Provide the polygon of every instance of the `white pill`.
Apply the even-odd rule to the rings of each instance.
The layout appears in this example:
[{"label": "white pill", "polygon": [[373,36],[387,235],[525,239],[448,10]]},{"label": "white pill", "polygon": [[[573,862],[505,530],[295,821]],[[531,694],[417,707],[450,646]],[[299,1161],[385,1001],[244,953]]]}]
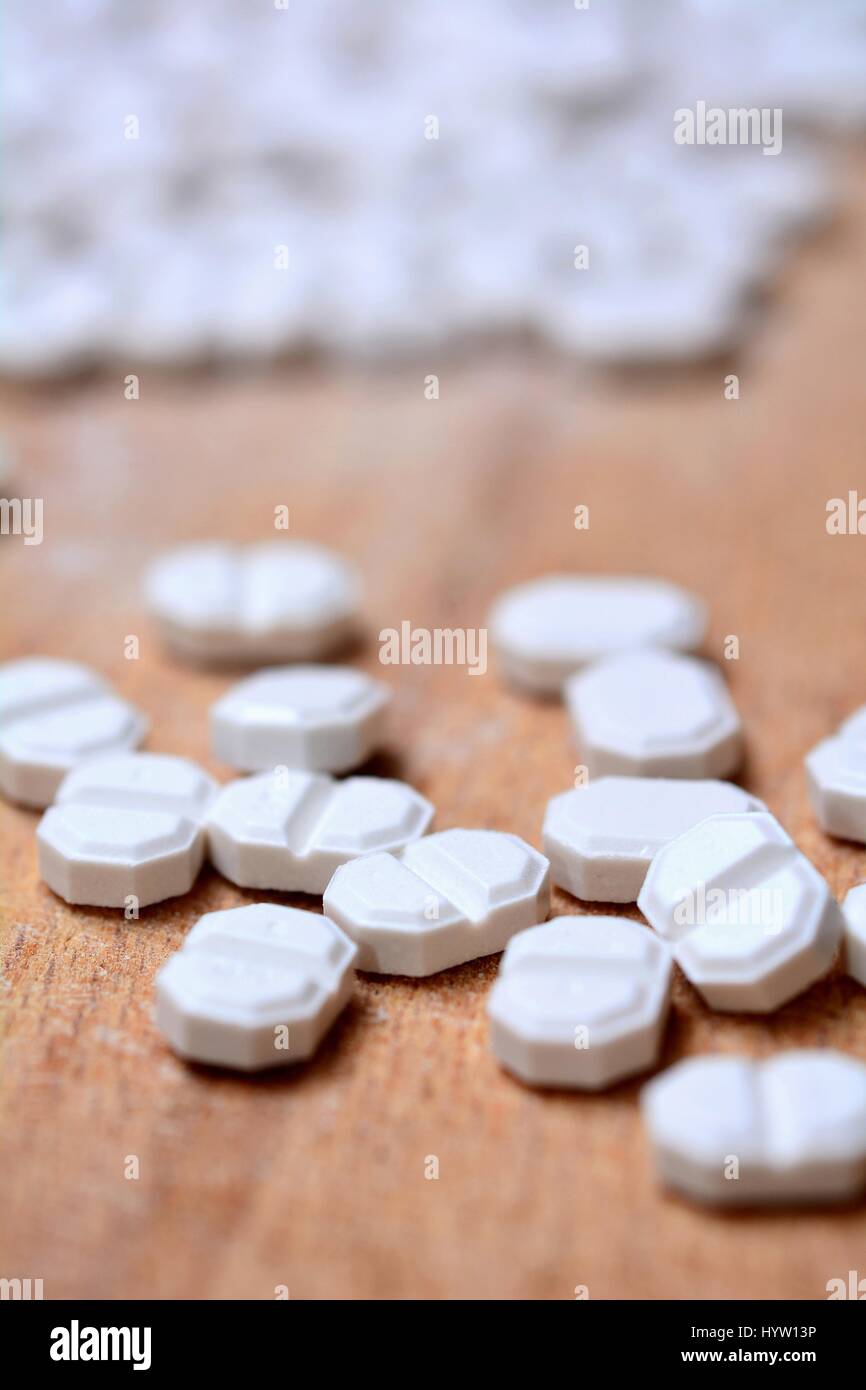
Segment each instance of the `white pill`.
[{"label": "white pill", "polygon": [[620,650],[651,645],[689,651],[700,645],[706,628],[705,605],[697,597],[666,581],[644,578],[550,575],[510,589],[496,600],[489,617],[490,636],[505,678],[522,688],[543,693],[559,693],[565,678],[589,663]]},{"label": "white pill", "polygon": [[843,903],[843,914],[845,921],[846,966],[849,974],[862,985],[866,986],[866,882],[851,889],[846,896]]},{"label": "white pill", "polygon": [[735,785],[717,780],[688,780],[606,776],[550,799],[543,826],[543,847],[551,865],[551,881],[585,901],[636,902],[652,857],[668,842],[712,814],[766,810],[761,801]]},{"label": "white pill", "polygon": [[642,925],[617,916],[565,916],[518,933],[508,944],[488,1004],[493,1052],[507,1069],[532,1085],[601,1089],[653,1065],[657,1058],[669,1003],[671,968],[670,949]]},{"label": "white pill", "polygon": [[866,1068],[859,1061],[834,1051],[794,1050],[761,1061],[731,1056],[715,1055],[685,1059],[648,1083],[640,1099],[660,1178],[696,1200],[718,1204],[737,1204],[840,1201],[856,1196],[866,1183]]},{"label": "white pill", "polygon": [[320,546],[297,540],[238,546],[216,542],[187,546],[164,555],[151,565],[145,577],[145,595],[168,644],[183,655],[205,662],[288,660],[314,660],[337,650],[353,633],[358,615],[359,591],[355,573],[339,556]]},{"label": "white pill", "polygon": [[369,852],[397,850],[426,833],[434,814],[434,807],[412,787],[397,780],[358,776],[339,782],[325,775],[298,771],[262,774],[238,780],[222,788],[209,813],[207,824],[210,860],[225,877],[244,887],[321,895],[338,867]]},{"label": "white pill", "polygon": [[49,658],[27,658],[0,665],[0,788],[7,797],[25,805],[42,808],[51,802],[64,776],[75,766],[89,758],[137,746],[147,733],[148,721],[139,710],[114,695],[106,682],[87,667],[71,662]]},{"label": "white pill", "polygon": [[298,666],[263,670],[236,684],[211,707],[210,720],[213,754],[237,770],[261,771],[281,766],[312,771],[342,773],[363,763],[383,743],[386,711],[392,697],[389,687],[360,671],[348,667]]},{"label": "white pill", "polygon": [[205,852],[204,819],[217,789],[214,780],[188,759],[155,753],[131,753],[92,760],[71,772],[61,784],[54,804],[45,812],[37,829],[39,874],[53,891],[70,903],[107,907],[126,907],[132,897],[140,908],[190,890],[199,871]]},{"label": "white pill", "polygon": [[713,815],[663,847],[653,859],[637,902],[653,929],[674,943],[675,960],[712,1009],[770,1013],[810,986],[829,970],[843,935],[843,918],[826,882],[769,812]]},{"label": "white pill", "polygon": [[248,1071],[293,1063],[309,1058],[352,996],[356,948],[326,916],[287,907],[256,904],[207,914],[196,923],[180,950],[171,956],[156,976],[157,1023],[174,1050],[186,1059]]},{"label": "white pill", "polygon": [[813,810],[822,829],[829,834],[842,838],[866,842],[866,742],[854,736],[853,727],[847,733],[824,739],[810,751],[805,760],[808,790]]},{"label": "white pill", "polygon": [[564,687],[580,756],[592,777],[613,774],[652,777],[693,778],[724,778],[735,772],[743,757],[742,731],[739,717],[720,674],[707,663],[698,659],[657,650],[627,652],[607,659],[570,678]]},{"label": "white pill", "polygon": [[489,830],[451,829],[424,837],[395,854],[383,853],[366,855],[339,868],[324,893],[324,910],[359,946],[358,968],[369,971],[423,977],[503,949],[515,932],[544,920],[549,910],[549,867],[546,859],[517,836]]},{"label": "white pill", "polygon": [[861,742],[866,742],[866,705],[860,707],[844,720],[837,731],[838,736]]}]

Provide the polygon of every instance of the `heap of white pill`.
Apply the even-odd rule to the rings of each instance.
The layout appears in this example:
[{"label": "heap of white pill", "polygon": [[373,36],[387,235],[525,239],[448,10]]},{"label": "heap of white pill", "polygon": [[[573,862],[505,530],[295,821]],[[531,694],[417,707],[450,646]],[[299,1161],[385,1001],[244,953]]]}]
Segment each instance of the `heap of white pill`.
[{"label": "heap of white pill", "polygon": [[[793,237],[812,227],[828,207],[828,162],[803,131],[863,125],[865,40],[860,5],[771,0],[655,0],[648,23],[646,3],[528,5],[518,0],[441,0],[436,3],[301,5],[222,0],[217,20],[207,0],[151,0],[146,6],[102,0],[98,5],[10,5],[6,25],[4,260],[9,289],[0,336],[0,365],[6,372],[65,371],[95,360],[182,362],[274,354],[292,347],[395,355],[474,335],[532,332],[567,352],[600,359],[685,357],[726,348],[752,324],[750,296],[783,265]],[[703,138],[697,100],[712,108],[780,112],[771,130],[721,148]],[[56,112],[64,112],[64,140],[57,139]],[[291,92],[291,120],[281,118]]]}]

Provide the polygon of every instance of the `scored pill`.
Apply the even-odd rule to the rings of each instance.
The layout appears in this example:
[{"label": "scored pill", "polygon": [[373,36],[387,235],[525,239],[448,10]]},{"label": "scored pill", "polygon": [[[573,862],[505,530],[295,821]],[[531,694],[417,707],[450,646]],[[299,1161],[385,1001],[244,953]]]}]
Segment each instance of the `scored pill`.
[{"label": "scored pill", "polygon": [[208,914],[198,920],[178,951],[168,959],[156,976],[157,1023],[175,1052],[188,1060],[249,1071],[294,1063],[309,1058],[352,996],[356,948],[328,917],[297,909],[266,904],[257,904]]},{"label": "scored pill", "polygon": [[704,602],[676,585],[658,579],[567,575],[559,574],[539,578],[506,591],[494,604],[487,624],[501,671],[515,686],[543,694],[558,694],[566,678],[589,663],[624,649],[654,645],[689,651],[701,645],[706,625]]},{"label": "scored pill", "polygon": [[71,772],[63,781],[54,804],[44,814],[37,828],[39,874],[52,890],[69,903],[125,908],[132,897],[140,908],[190,890],[199,871],[205,852],[204,819],[217,789],[214,781],[199,767],[187,759],[156,753],[133,753],[92,760]]},{"label": "scored pill", "polygon": [[420,978],[503,949],[515,932],[544,920],[549,910],[549,867],[546,859],[517,836],[496,831],[453,829],[420,838],[397,853],[373,853],[339,867],[326,889],[323,901],[325,913],[341,926],[359,947],[358,969]]},{"label": "scored pill", "polygon": [[103,679],[84,665],[51,658],[27,658],[0,665],[0,791],[15,802],[40,809],[50,804],[63,778],[70,770],[87,759],[136,747],[147,733],[148,721],[138,709],[117,697]]},{"label": "scored pill", "polygon": [[733,784],[715,780],[685,780],[607,776],[555,796],[548,804],[543,827],[543,848],[551,864],[551,881],[584,901],[621,902],[636,901],[653,856],[669,841],[712,814],[766,809],[761,801]]},{"label": "scored pill", "polygon": [[342,773],[365,762],[383,741],[386,710],[392,697],[389,687],[362,672],[348,667],[298,666],[263,670],[231,687],[212,707],[210,719],[213,753],[234,768],[244,771],[264,771],[279,766],[322,772]]},{"label": "scored pill", "polygon": [[736,771],[743,756],[741,721],[719,672],[704,661],[667,652],[648,650],[625,653],[602,661],[568,680],[565,692],[580,756],[592,778],[607,774],[679,778],[725,778]]},{"label": "scored pill", "polygon": [[184,546],[158,558],[148,569],[144,583],[145,599],[159,624],[165,642],[183,656],[202,662],[248,662],[314,660],[328,655],[346,643],[356,631],[359,608],[359,585],[354,571],[334,552],[313,543],[285,540],[242,546],[214,542]]},{"label": "scored pill", "polygon": [[355,777],[339,782],[325,775],[296,771],[279,773],[271,772],[237,780],[222,788],[210,810],[207,821],[209,857],[217,869],[231,881],[245,887],[321,895],[338,866],[370,852],[397,849],[426,833],[435,810],[423,796],[405,783],[390,779]]},{"label": "scored pill", "polygon": [[672,943],[676,962],[712,1009],[770,1013],[826,975],[842,941],[845,922],[826,882],[769,812],[713,815],[664,846],[653,859],[636,903],[652,927]]},{"label": "scored pill", "polygon": [[657,1059],[669,1005],[671,970],[670,949],[644,926],[617,916],[563,916],[516,934],[507,947],[488,1003],[492,1049],[503,1066],[531,1085],[600,1089],[652,1066]]},{"label": "scored pill", "polygon": [[835,1051],[793,1050],[762,1061],[724,1055],[696,1057],[679,1062],[643,1087],[641,1110],[661,1180],[696,1200],[721,1205],[843,1201],[858,1195],[866,1184],[866,1066]]}]

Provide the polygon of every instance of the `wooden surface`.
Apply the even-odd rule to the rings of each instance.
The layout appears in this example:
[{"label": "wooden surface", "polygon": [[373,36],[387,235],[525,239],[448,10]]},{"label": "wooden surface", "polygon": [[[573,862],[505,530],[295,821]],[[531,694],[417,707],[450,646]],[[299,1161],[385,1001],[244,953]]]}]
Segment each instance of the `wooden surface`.
[{"label": "wooden surface", "polygon": [[[358,563],[366,576],[368,640],[357,661],[395,684],[392,748],[376,768],[397,770],[436,803],[438,828],[472,824],[516,831],[538,846],[545,801],[570,784],[574,762],[563,708],[516,697],[497,680],[446,668],[378,668],[376,634],[385,625],[477,626],[504,585],[553,568],[660,573],[699,590],[711,603],[708,654],[719,659],[726,634],[740,638],[740,660],[723,664],[749,733],[745,784],[764,798],[841,896],[866,870],[864,849],[832,842],[816,828],[805,799],[802,754],[866,696],[866,537],[826,535],[826,499],[864,489],[866,199],[854,197],[850,216],[798,256],[739,371],[741,400],[723,399],[724,365],[672,378],[599,381],[532,354],[410,364],[394,374],[284,370],[259,379],[169,378],[145,370],[138,403],[123,400],[124,365],[103,381],[5,393],[7,431],[16,443],[24,492],[46,502],[43,546],[3,538],[4,657],[44,652],[92,662],[153,716],[149,748],[193,756],[227,779],[208,754],[205,712],[228,678],[186,669],[162,654],[139,603],[139,575],[149,555],[181,538],[268,536],[276,504],[290,506],[293,534],[330,541]],[[636,1081],[597,1097],[535,1093],[502,1074],[488,1051],[484,1003],[498,963],[493,957],[420,982],[360,976],[354,1002],[312,1065],[254,1081],[184,1065],[170,1054],[151,1022],[153,973],[201,913],[253,900],[207,869],[190,895],[147,910],[137,925],[110,911],[68,909],[35,877],[34,814],[0,804],[5,952],[0,1276],[43,1278],[46,1297],[270,1298],[284,1284],[293,1298],[556,1298],[669,1297],[824,1298],[827,1279],[866,1269],[866,1205],[830,1212],[722,1215],[691,1207],[657,1189],[638,1117]],[[716,1049],[765,1055],[788,1045],[832,1045],[866,1060],[866,991],[837,974],[767,1019],[711,1014],[680,976],[663,1061]],[[441,400],[424,400],[423,377],[440,373]],[[576,504],[590,506],[590,531],[574,531]],[[124,659],[124,637],[140,635],[141,659]],[[425,1179],[427,1156],[439,1157],[439,1180]],[[139,1180],[124,1177],[128,1155],[139,1157]],[[555,911],[582,910],[557,891]]]}]

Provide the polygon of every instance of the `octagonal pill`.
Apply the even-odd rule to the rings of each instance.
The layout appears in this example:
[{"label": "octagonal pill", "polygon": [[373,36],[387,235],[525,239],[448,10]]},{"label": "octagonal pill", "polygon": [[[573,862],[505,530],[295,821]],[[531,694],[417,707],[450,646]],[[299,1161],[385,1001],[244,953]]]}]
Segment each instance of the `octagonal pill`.
[{"label": "octagonal pill", "polygon": [[332,921],[315,913],[270,904],[255,904],[205,915],[195,925],[180,950],[170,957],[156,976],[157,1023],[175,1052],[189,1060],[249,1071],[290,1064],[309,1058],[352,996],[356,948]]},{"label": "octagonal pill", "polygon": [[866,986],[866,884],[861,884],[852,888],[845,897],[843,904],[843,914],[845,921],[845,944],[846,966],[849,974],[862,985]]},{"label": "octagonal pill", "polygon": [[658,1055],[670,998],[671,960],[669,948],[641,924],[611,916],[565,916],[518,933],[508,944],[488,1004],[492,1050],[504,1067],[531,1085],[601,1089],[654,1065]]},{"label": "octagonal pill", "polygon": [[11,800],[40,809],[50,804],[65,774],[87,759],[137,746],[147,733],[148,721],[138,709],[117,697],[102,678],[82,664],[43,657],[11,661],[0,666],[0,790]]},{"label": "octagonal pill", "polygon": [[551,881],[584,901],[635,902],[652,858],[667,842],[712,814],[766,809],[761,801],[733,784],[721,781],[607,776],[555,796],[548,804],[543,827],[543,849],[551,863]]},{"label": "octagonal pill", "polygon": [[200,662],[312,661],[330,654],[346,643],[356,630],[359,608],[359,584],[353,569],[334,552],[313,543],[284,540],[241,546],[215,542],[184,546],[155,560],[145,575],[145,597],[160,626],[165,642],[181,655]]},{"label": "octagonal pill", "polygon": [[713,815],[664,846],[652,861],[637,902],[651,926],[674,945],[675,960],[711,1008],[730,1011],[771,1012],[803,991],[828,971],[843,938],[843,916],[823,878],[768,812]]},{"label": "octagonal pill", "polygon": [[234,685],[211,709],[211,736],[214,755],[241,771],[262,771],[279,766],[322,772],[344,772],[363,763],[383,743],[386,711],[392,695],[388,686],[350,667],[302,666],[266,669]]},{"label": "octagonal pill", "polygon": [[695,596],[667,581],[645,578],[566,575],[559,574],[539,578],[506,591],[495,603],[487,621],[501,672],[514,686],[538,693],[558,694],[566,678],[587,664],[623,649],[652,645],[690,651],[700,645],[706,628],[705,604]]},{"label": "octagonal pill", "polygon": [[50,888],[69,903],[106,907],[125,907],[130,896],[142,907],[188,891],[199,873],[205,850],[204,820],[217,788],[213,780],[192,761],[164,754],[132,753],[91,760],[65,777],[54,804],[44,813],[37,829],[39,873]]},{"label": "octagonal pill", "polygon": [[724,778],[735,772],[741,761],[743,749],[741,722],[723,680],[714,667],[697,659],[657,650],[627,652],[596,664],[566,681],[565,691],[579,753],[592,778],[608,774],[678,778]]},{"label": "octagonal pill", "polygon": [[843,1201],[859,1195],[866,1184],[866,1068],[860,1061],[831,1050],[792,1050],[762,1061],[725,1055],[702,1056],[681,1061],[647,1084],[641,1095],[642,1110],[660,1179],[698,1201],[728,1205]]},{"label": "octagonal pill", "polygon": [[413,788],[397,780],[357,776],[339,782],[326,775],[284,770],[240,779],[222,788],[209,812],[207,823],[209,855],[216,868],[234,883],[251,888],[322,894],[338,866],[369,852],[397,850],[425,833],[435,813],[431,804]]},{"label": "octagonal pill", "polygon": [[323,896],[324,910],[359,946],[358,968],[379,973],[426,976],[502,949],[517,931],[544,920],[549,910],[549,867],[546,859],[517,836],[495,831],[454,829],[423,837],[397,853],[373,853],[347,863],[336,871]]},{"label": "octagonal pill", "polygon": [[824,739],[810,751],[805,760],[808,787],[811,804],[818,821],[824,831],[838,837],[866,843],[866,740],[858,737],[850,726],[848,733]]}]

